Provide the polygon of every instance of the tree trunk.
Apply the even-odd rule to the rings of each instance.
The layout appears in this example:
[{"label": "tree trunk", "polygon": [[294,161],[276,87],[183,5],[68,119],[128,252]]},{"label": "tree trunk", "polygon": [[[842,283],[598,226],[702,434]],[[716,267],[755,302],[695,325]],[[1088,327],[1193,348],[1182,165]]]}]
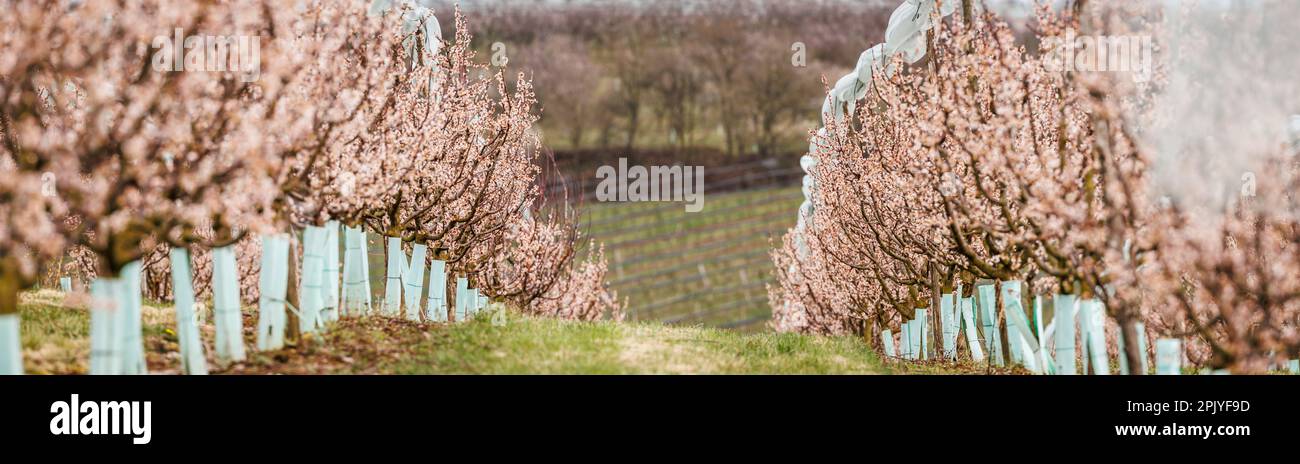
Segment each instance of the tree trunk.
[{"label": "tree trunk", "polygon": [[1001,340],[1001,357],[1005,365],[1010,365],[1010,348],[1007,329],[1005,307],[1005,302],[1002,295],[1002,283],[999,279],[994,279],[995,293],[995,305],[997,312],[996,317]]},{"label": "tree trunk", "polygon": [[1125,353],[1120,353],[1121,356],[1126,356],[1129,369],[1128,368],[1129,375],[1146,375],[1142,360],[1145,355],[1142,351],[1138,343],[1138,334],[1135,321],[1128,317],[1124,317],[1120,322],[1121,332],[1125,345]]},{"label": "tree trunk", "polygon": [[571,149],[576,150],[581,148],[582,137],[584,133],[584,128],[578,125],[574,125],[570,130],[570,139]]},{"label": "tree trunk", "polygon": [[0,258],[0,314],[13,314],[18,312],[19,294],[23,289],[35,286],[38,282],[38,276],[23,275],[17,256],[8,256]]},{"label": "tree trunk", "polygon": [[8,269],[0,270],[0,314],[14,314],[18,312],[19,279],[12,273]]},{"label": "tree trunk", "polygon": [[639,105],[628,105],[629,117],[629,125],[626,138],[625,150],[629,155],[634,147],[638,129],[639,121]]},{"label": "tree trunk", "polygon": [[286,312],[285,341],[287,345],[297,345],[301,339],[301,334],[299,323],[298,309],[300,305],[298,290],[299,249],[300,245],[296,235],[290,227],[289,240],[290,244],[288,256],[288,265],[286,301],[290,309]]},{"label": "tree trunk", "polygon": [[934,340],[930,345],[932,351],[938,353],[942,352],[939,346],[942,342],[942,325],[943,323],[941,311],[941,293],[940,281],[937,266],[932,264],[929,266],[930,276],[931,298],[931,312],[933,315],[932,319],[934,322],[932,329],[926,336],[930,337]]},{"label": "tree trunk", "polygon": [[721,103],[723,106],[721,118],[721,123],[724,134],[725,153],[729,156],[734,156],[736,151],[735,131],[733,117],[727,113],[731,110],[726,109],[726,105],[730,105],[730,102],[725,99]]},{"label": "tree trunk", "polygon": [[607,151],[610,148],[613,128],[612,117],[602,125],[599,135],[599,139],[598,143],[600,148]]},{"label": "tree trunk", "polygon": [[444,283],[445,289],[445,297],[444,297],[447,315],[446,320],[450,323],[461,322],[457,319],[458,315],[455,310],[457,301],[456,282],[458,274],[449,270]]}]

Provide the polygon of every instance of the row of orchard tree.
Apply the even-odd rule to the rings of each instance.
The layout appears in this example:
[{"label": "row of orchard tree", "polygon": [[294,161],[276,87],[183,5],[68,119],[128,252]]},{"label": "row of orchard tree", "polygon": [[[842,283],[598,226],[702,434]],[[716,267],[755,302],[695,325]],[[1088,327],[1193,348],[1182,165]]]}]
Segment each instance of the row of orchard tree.
[{"label": "row of orchard tree", "polygon": [[[433,12],[415,5],[377,0],[370,8],[349,0],[186,2],[147,0],[67,2],[34,0],[7,2],[0,29],[0,159],[0,368],[21,373],[18,342],[18,295],[71,255],[92,276],[91,373],[142,373],[145,369],[141,340],[141,268],[143,259],[165,253],[160,265],[169,270],[186,372],[203,372],[204,359],[192,310],[194,299],[211,295],[218,359],[240,359],[243,353],[241,283],[252,281],[258,303],[257,348],[274,349],[341,316],[371,314],[364,234],[385,236],[389,263],[384,303],[373,312],[442,321],[482,306],[488,297],[530,313],[589,319],[619,310],[604,284],[605,263],[597,247],[584,261],[575,259],[577,232],[570,213],[538,204],[534,95],[522,75],[508,93],[503,72],[475,62],[465,21],[457,13],[454,40],[445,44]],[[431,276],[426,309],[420,310],[424,269]],[[208,279],[200,295],[192,283],[198,276]]]},{"label": "row of orchard tree", "polygon": [[[885,43],[864,53],[855,72],[836,84],[823,108],[825,127],[816,132],[804,161],[806,201],[797,224],[774,255],[780,282],[769,289],[778,330],[861,334],[887,354],[908,358],[935,356],[1020,363],[1035,371],[1075,372],[1075,345],[1091,355],[1093,372],[1107,373],[1112,352],[1125,372],[1144,373],[1150,348],[1200,366],[1261,373],[1300,358],[1300,223],[1295,194],[1300,188],[1295,142],[1287,142],[1285,111],[1298,110],[1293,77],[1271,88],[1267,77],[1240,70],[1296,69],[1294,58],[1269,53],[1276,30],[1244,35],[1255,43],[1219,43],[1190,30],[1165,30],[1182,11],[1162,5],[1074,1],[1058,11],[1041,5],[1033,22],[1032,54],[1003,19],[972,1],[907,0],[891,18]],[[1135,79],[1133,73],[1064,68],[1052,60],[1074,36],[1156,37],[1157,58],[1152,79]],[[1261,28],[1290,3],[1272,2],[1247,11],[1218,12],[1213,21],[1228,30]],[[1243,118],[1264,129],[1243,134],[1229,127]],[[1198,200],[1204,191],[1228,192],[1217,205]],[[1202,119],[1216,122],[1193,132],[1178,124]],[[1175,80],[1165,73],[1180,66],[1195,78]],[[1236,113],[1207,101],[1252,108],[1253,114]],[[1158,39],[1182,34],[1181,50]],[[1173,156],[1162,155],[1173,143],[1184,143]],[[1148,347],[1147,336],[1167,339]],[[1196,69],[1178,61],[1210,65]],[[1152,6],[1163,19],[1150,20]],[[1239,162],[1224,169],[1223,158]]]}]

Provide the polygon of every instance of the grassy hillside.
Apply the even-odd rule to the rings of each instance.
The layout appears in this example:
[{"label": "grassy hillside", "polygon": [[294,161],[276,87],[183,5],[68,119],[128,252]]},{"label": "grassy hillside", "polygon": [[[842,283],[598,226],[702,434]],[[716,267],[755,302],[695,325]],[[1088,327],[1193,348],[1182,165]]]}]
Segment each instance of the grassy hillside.
[{"label": "grassy hillside", "polygon": [[[404,321],[377,317],[340,321],[323,335],[307,339],[303,344],[271,352],[252,352],[255,311],[247,307],[244,322],[248,361],[231,365],[220,365],[210,356],[213,331],[208,313],[201,328],[213,373],[439,374],[444,373],[485,374],[557,373],[570,374],[693,373],[803,373],[864,374],[896,372],[902,367],[883,365],[867,345],[854,338],[765,333],[746,333],[695,326],[666,326],[656,323],[570,322],[509,315],[503,324],[495,325],[487,318],[451,326]],[[24,359],[27,373],[85,373],[89,352],[89,319],[83,301],[67,300],[61,292],[46,290],[22,294],[21,312]],[[144,342],[150,373],[178,373],[180,365],[173,312],[167,304],[147,303],[144,309]],[[947,372],[950,366],[907,366],[907,372]]]}]

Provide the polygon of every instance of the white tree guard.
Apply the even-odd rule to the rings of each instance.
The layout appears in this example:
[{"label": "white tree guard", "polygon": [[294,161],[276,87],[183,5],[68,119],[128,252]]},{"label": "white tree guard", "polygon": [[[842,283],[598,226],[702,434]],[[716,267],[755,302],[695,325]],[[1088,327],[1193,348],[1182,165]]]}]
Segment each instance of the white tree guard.
[{"label": "white tree guard", "polygon": [[325,250],[323,269],[322,295],[323,305],[321,312],[321,322],[328,322],[337,321],[339,317],[340,297],[340,277],[339,222],[331,220],[327,222],[325,228],[326,234],[324,246]]},{"label": "white tree guard", "polygon": [[446,292],[446,279],[445,262],[440,260],[432,260],[430,268],[428,299],[426,305],[426,319],[435,322],[447,322]]},{"label": "white tree guard", "polygon": [[1054,306],[1054,318],[1053,322],[1055,339],[1055,357],[1056,373],[1062,375],[1072,375],[1076,374],[1075,349],[1075,315],[1078,305],[1077,297],[1070,294],[1056,294],[1053,300]]},{"label": "white tree guard", "polygon": [[215,353],[218,359],[229,361],[241,361],[245,359],[245,349],[243,344],[242,327],[241,300],[239,294],[238,272],[234,245],[212,249],[213,269],[212,283],[213,301],[213,310],[215,329]]},{"label": "white tree guard", "polygon": [[401,277],[404,286],[405,304],[405,318],[412,321],[419,320],[420,314],[420,297],[422,297],[427,246],[422,244],[415,244],[407,268],[403,270]]},{"label": "white tree guard", "polygon": [[1161,338],[1156,341],[1156,375],[1180,375],[1183,353],[1182,340],[1173,338]]},{"label": "white tree guard", "polygon": [[880,334],[883,350],[887,359],[897,357],[894,345],[893,334],[889,329],[885,329]]},{"label": "white tree guard", "polygon": [[177,324],[177,336],[181,353],[182,371],[190,375],[204,375],[208,373],[195,310],[195,300],[192,283],[190,256],[185,248],[172,248],[169,254],[172,274],[173,294]]},{"label": "white tree guard", "polygon": [[361,316],[369,313],[371,306],[371,296],[368,269],[368,263],[365,234],[360,227],[344,227],[344,234],[345,248],[343,270],[343,314],[349,316]]},{"label": "white tree guard", "polygon": [[0,314],[0,375],[21,375],[23,371],[20,334],[20,316],[17,312],[8,314]]},{"label": "white tree guard", "polygon": [[263,246],[261,268],[259,275],[259,315],[256,341],[258,350],[274,350],[284,347],[284,331],[287,326],[286,301],[288,286],[288,267],[289,237],[285,234],[269,234],[262,237]]},{"label": "white tree guard", "polygon": [[942,325],[942,342],[943,358],[951,360],[956,360],[956,349],[957,329],[959,325],[955,311],[955,294],[948,293],[941,295],[940,302],[940,313],[939,318]]},{"label": "white tree guard", "polygon": [[91,349],[89,367],[89,373],[93,375],[111,375],[120,373],[120,347],[117,342],[117,334],[123,330],[117,326],[121,320],[118,295],[120,287],[118,278],[97,278],[91,284],[90,335]]},{"label": "white tree guard", "polygon": [[1109,360],[1105,340],[1105,309],[1101,301],[1094,299],[1089,299],[1082,317],[1087,319],[1088,332],[1086,341],[1087,349],[1093,372],[1097,375],[1110,375]]},{"label": "white tree guard", "polygon": [[322,317],[322,311],[324,307],[324,271],[325,265],[327,233],[324,227],[308,226],[303,233],[303,251],[302,274],[300,279],[299,302],[299,330],[303,333],[317,332],[324,324]]},{"label": "white tree guard", "polygon": [[109,375],[124,374],[132,375],[148,373],[145,365],[142,334],[141,308],[140,263],[132,262],[123,267],[118,277],[97,279],[92,285],[90,374]]},{"label": "white tree guard", "polygon": [[456,277],[456,322],[464,322],[466,317],[468,317],[469,307],[469,279],[462,277]]},{"label": "white tree guard", "polygon": [[977,363],[983,362],[985,358],[982,347],[982,343],[977,325],[975,321],[975,301],[974,297],[964,297],[959,300],[960,311],[963,325],[964,323],[968,348],[971,353],[972,360]]},{"label": "white tree guard", "polygon": [[406,259],[402,246],[401,238],[389,237],[387,241],[387,260],[385,287],[385,298],[383,304],[383,314],[387,316],[399,316],[401,309],[403,273],[407,268]]},{"label": "white tree guard", "polygon": [[993,365],[998,366],[1003,366],[1005,362],[1005,356],[1002,350],[1002,342],[1000,328],[997,324],[997,316],[995,288],[994,284],[986,284],[975,287],[979,309],[979,315],[983,334],[983,338]]},{"label": "white tree guard", "polygon": [[122,358],[121,373],[128,375],[139,375],[147,373],[143,346],[141,266],[140,261],[134,261],[124,266],[121,272],[122,276],[119,285],[123,286],[120,294],[121,304],[126,310],[119,316],[124,318],[120,326],[125,329],[120,334],[120,338]]}]

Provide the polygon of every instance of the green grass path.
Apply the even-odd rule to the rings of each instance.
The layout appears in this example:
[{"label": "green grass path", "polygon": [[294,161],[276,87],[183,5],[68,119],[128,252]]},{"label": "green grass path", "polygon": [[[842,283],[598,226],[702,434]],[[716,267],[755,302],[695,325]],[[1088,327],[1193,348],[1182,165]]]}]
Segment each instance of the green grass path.
[{"label": "green grass path", "polygon": [[483,320],[438,330],[411,356],[394,360],[381,370],[398,373],[543,373],[622,374],[660,373],[705,374],[722,373],[875,373],[881,371],[875,356],[863,343],[853,339],[817,337],[792,334],[754,333],[748,334],[702,327],[674,327],[650,323],[576,322],[514,317],[502,326],[495,326]]},{"label": "green grass path", "polygon": [[[991,373],[987,366],[960,362],[884,362],[859,338],[774,333],[769,331],[745,332],[699,326],[673,326],[650,322],[574,322],[509,314],[503,323],[495,324],[487,316],[460,324],[423,323],[382,317],[349,318],[331,324],[325,333],[307,336],[297,345],[266,352],[255,352],[256,311],[251,307],[244,308],[243,323],[247,360],[225,364],[212,357],[213,328],[210,311],[200,313],[200,330],[212,374],[916,374]],[[85,295],[66,296],[52,289],[22,293],[20,303],[21,333],[25,372],[33,374],[85,374],[89,353],[89,320]],[[179,348],[175,332],[175,315],[170,305],[146,301],[142,313],[144,348],[150,374],[176,374],[180,372]]]},{"label": "green grass path", "polygon": [[[254,352],[252,332],[257,323],[252,308],[246,308],[244,322],[248,360],[225,365],[212,358],[213,326],[205,320],[201,328],[212,373],[387,374],[613,374],[669,373],[692,374],[868,374],[888,371],[863,341],[849,337],[825,337],[765,332],[748,333],[701,327],[667,326],[651,322],[573,322],[511,315],[495,326],[487,317],[455,325],[414,322],[378,317],[347,319],[334,323],[326,333],[308,338],[297,346],[269,352]],[[89,320],[85,307],[64,299],[61,293],[48,290],[23,294],[21,308],[25,368],[30,373],[85,373],[89,352]],[[180,364],[172,309],[167,305],[147,303],[143,312],[145,352],[151,373],[178,373]]]}]

